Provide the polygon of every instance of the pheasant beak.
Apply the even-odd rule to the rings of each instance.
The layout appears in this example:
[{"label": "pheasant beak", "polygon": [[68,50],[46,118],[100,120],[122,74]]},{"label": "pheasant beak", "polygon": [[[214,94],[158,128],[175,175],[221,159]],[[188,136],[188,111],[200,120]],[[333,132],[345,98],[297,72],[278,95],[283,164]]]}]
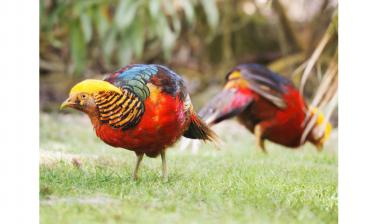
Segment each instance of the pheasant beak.
[{"label": "pheasant beak", "polygon": [[60,110],[64,109],[68,107],[72,107],[76,104],[71,99],[70,97],[67,99],[61,104],[60,109]]}]

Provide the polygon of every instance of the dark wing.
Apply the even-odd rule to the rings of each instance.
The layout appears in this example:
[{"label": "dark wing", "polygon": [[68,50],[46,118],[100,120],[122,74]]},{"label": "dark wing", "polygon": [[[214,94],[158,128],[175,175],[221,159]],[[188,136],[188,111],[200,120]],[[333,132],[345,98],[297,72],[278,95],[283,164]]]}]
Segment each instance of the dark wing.
[{"label": "dark wing", "polygon": [[[288,91],[287,86],[294,86],[289,80],[271,71],[262,65],[252,64],[243,64],[237,66],[226,75],[227,86],[208,103],[205,107],[200,110],[199,114],[208,124],[215,124],[220,122],[223,120],[236,116],[246,109],[254,101],[255,93],[266,99],[278,107],[282,109],[286,107],[286,103],[283,96]],[[252,93],[247,93],[243,91],[240,91],[241,85],[245,86],[245,82],[248,89],[250,89]]]},{"label": "dark wing", "polygon": [[104,80],[111,83],[116,86],[126,89],[130,90],[140,97],[143,101],[150,95],[150,91],[147,85],[149,82],[161,89],[161,91],[169,94],[174,96],[178,94],[180,95],[181,99],[185,99],[187,92],[185,88],[183,79],[177,74],[173,71],[166,67],[161,65],[151,64],[150,65],[144,64],[134,64],[125,67],[119,70]]},{"label": "dark wing", "polygon": [[249,88],[260,95],[265,98],[278,107],[282,109],[286,107],[286,103],[283,97],[284,94],[288,91],[287,86],[293,87],[291,81],[271,71],[265,67],[261,65],[255,64],[243,64],[245,65],[240,65],[236,67],[228,74],[227,79],[231,73],[235,71],[239,71],[244,79],[249,83]]},{"label": "dark wing", "polygon": [[219,93],[204,107],[199,111],[198,115],[208,124],[215,124],[220,122],[224,120],[235,116],[244,111],[251,104],[253,100],[252,96],[244,93],[234,88],[229,89],[224,89]]},{"label": "dark wing", "polygon": [[114,85],[123,89],[128,90],[136,94],[140,99],[144,101],[150,94],[147,84],[150,80],[152,76],[158,74],[158,68],[156,65],[134,64],[135,65],[130,65],[123,68],[104,79]]},{"label": "dark wing", "polygon": [[184,83],[184,80],[176,73],[170,69],[164,66],[160,65],[155,65],[159,68],[159,72],[151,78],[151,83],[156,86],[160,88],[162,92],[170,95],[176,97],[174,96],[179,96],[180,100],[185,101],[188,96],[188,92]]}]

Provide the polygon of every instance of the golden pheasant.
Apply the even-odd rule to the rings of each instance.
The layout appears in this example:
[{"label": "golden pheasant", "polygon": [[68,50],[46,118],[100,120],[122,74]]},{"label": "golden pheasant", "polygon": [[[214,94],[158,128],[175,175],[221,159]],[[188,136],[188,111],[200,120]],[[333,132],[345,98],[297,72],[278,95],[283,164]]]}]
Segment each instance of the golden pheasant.
[{"label": "golden pheasant", "polygon": [[114,147],[119,147],[134,151],[138,157],[132,178],[137,179],[139,166],[144,154],[151,158],[161,155],[162,163],[162,177],[167,181],[167,168],[165,156],[166,149],[178,140],[182,135],[188,138],[205,140],[213,140],[215,135],[197,115],[194,111],[190,98],[182,78],[167,67],[160,65],[133,64],[125,67],[112,74],[104,80],[85,80],[75,85],[71,90],[68,99],[62,104],[61,108],[70,107],[83,112],[88,115],[98,137],[106,143]]},{"label": "golden pheasant", "polygon": [[[308,108],[303,97],[289,80],[273,72],[261,65],[255,64],[243,64],[235,67],[226,75],[226,83],[222,91],[215,96],[209,103],[200,110],[199,114],[209,125],[213,125],[230,118],[237,117],[240,123],[255,135],[258,146],[265,152],[264,140],[266,139],[284,146],[294,148],[299,146],[308,141],[314,144],[318,149],[322,149],[323,144],[329,137],[331,130],[331,124],[325,120],[323,114],[318,112],[316,108]],[[310,119],[315,118],[315,124],[311,129],[307,124]]]}]

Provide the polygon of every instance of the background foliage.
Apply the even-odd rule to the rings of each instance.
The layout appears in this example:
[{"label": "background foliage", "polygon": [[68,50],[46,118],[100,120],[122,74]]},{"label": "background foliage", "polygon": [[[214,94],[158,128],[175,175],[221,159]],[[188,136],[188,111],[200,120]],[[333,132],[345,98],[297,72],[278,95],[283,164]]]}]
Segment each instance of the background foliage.
[{"label": "background foliage", "polygon": [[[130,63],[161,63],[173,68],[185,78],[194,97],[194,103],[199,107],[222,86],[225,74],[234,66],[241,63],[261,63],[292,79],[298,87],[304,87],[303,91],[309,102],[316,98],[317,106],[325,106],[332,102],[331,112],[336,108],[337,76],[337,0],[299,0],[295,1],[283,0],[239,0],[235,1],[225,0],[156,0],[152,1],[142,0],[90,0],[84,1],[62,0],[40,0],[40,36],[41,110],[56,110],[56,103],[63,100],[69,87],[78,80],[110,72]],[[318,89],[325,76],[328,80],[322,87],[322,92]]]}]

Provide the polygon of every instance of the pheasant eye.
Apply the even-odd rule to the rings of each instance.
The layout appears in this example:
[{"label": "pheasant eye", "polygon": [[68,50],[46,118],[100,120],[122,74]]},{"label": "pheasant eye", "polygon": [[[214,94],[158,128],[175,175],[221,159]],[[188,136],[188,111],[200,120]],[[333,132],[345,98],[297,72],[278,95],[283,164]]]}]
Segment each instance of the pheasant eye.
[{"label": "pheasant eye", "polygon": [[84,94],[80,97],[83,99],[87,98],[87,96],[88,95]]}]

